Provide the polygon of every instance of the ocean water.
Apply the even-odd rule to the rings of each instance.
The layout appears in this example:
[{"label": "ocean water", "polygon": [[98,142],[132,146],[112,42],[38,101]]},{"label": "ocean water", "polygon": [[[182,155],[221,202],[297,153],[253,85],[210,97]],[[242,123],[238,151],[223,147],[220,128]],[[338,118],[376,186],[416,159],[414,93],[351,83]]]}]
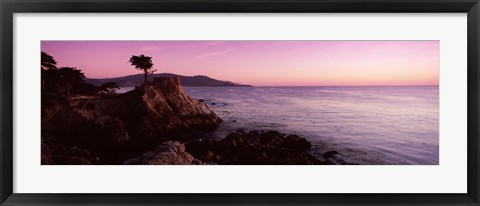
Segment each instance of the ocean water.
[{"label": "ocean water", "polygon": [[118,89],[117,92],[118,93],[125,93],[134,89],[136,87],[120,87],[119,91]]},{"label": "ocean water", "polygon": [[381,164],[401,164],[434,165],[439,164],[439,109],[438,86],[413,86],[397,87],[390,86],[386,87],[185,87],[185,91],[194,98],[204,100],[224,121],[216,131],[205,136],[205,138],[223,138],[230,133],[238,129],[255,130],[274,130],[291,134],[296,134],[309,140],[313,145],[310,153],[320,158],[325,151],[336,150],[341,154],[337,156],[339,163],[376,165]]}]

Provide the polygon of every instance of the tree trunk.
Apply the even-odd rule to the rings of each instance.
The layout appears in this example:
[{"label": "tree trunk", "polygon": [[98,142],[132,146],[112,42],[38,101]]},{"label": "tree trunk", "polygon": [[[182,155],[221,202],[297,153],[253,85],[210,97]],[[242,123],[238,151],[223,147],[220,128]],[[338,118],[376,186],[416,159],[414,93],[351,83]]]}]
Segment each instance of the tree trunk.
[{"label": "tree trunk", "polygon": [[71,96],[70,92],[71,88],[71,84],[67,84],[67,91],[66,98],[68,102],[70,99],[70,94]]},{"label": "tree trunk", "polygon": [[148,71],[146,70],[144,70],[144,85],[147,85],[147,83]]}]

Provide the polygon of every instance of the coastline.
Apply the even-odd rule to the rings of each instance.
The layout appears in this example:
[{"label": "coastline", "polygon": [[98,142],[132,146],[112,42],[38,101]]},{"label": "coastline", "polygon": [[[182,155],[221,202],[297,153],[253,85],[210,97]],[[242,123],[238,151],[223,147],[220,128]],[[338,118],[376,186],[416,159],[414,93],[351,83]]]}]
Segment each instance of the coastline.
[{"label": "coastline", "polygon": [[43,100],[49,102],[42,110],[42,143],[42,164],[46,165],[53,164],[104,164],[108,165],[123,164],[254,164],[334,164],[327,160],[318,160],[307,152],[312,144],[300,136],[283,134],[276,131],[237,131],[220,140],[201,140],[201,136],[216,129],[222,121],[203,101],[195,100],[185,93],[179,82],[179,78],[165,78],[156,78],[146,86],[138,87],[131,91],[112,97],[82,98],[73,98],[67,102],[56,102],[48,98]]},{"label": "coastline", "polygon": [[[246,87],[181,87],[178,79],[169,78],[157,78],[147,86],[136,87],[131,91],[112,97],[79,98],[73,97],[68,104],[50,108],[46,116],[42,116],[42,159],[42,164],[127,164],[128,159],[135,164],[155,164],[176,162],[180,164],[376,164],[419,164],[396,159],[390,159],[383,153],[367,148],[354,147],[354,142],[338,139],[342,134],[342,128],[333,124],[332,128],[323,129],[336,119],[325,117],[330,111],[315,112],[323,117],[312,118],[310,109],[304,110],[305,114],[295,114],[291,117],[281,117],[271,116],[272,113],[286,115],[295,110],[289,110],[289,106],[293,104],[290,99],[273,100],[267,110],[251,100],[256,96],[243,99],[237,96],[239,90],[263,90],[261,102],[265,100],[272,89],[278,92],[278,88]],[[243,143],[249,138],[260,140],[266,137],[262,134],[273,133],[277,142],[283,142],[286,137],[293,135],[307,142],[309,146],[289,153],[289,158],[264,152],[267,158],[258,150],[266,150],[262,144],[254,144],[249,147],[238,147],[237,141],[229,142],[231,137],[240,134]],[[228,92],[215,95],[224,95],[230,92],[230,96],[215,97],[211,92],[201,98],[196,91],[213,89]],[[54,134],[51,130],[60,129],[66,124],[78,126],[73,128],[74,133]],[[273,153],[280,151],[288,151],[292,149],[280,144],[268,144]],[[241,160],[241,155],[234,162],[233,156],[245,153],[243,150],[252,152],[251,161]],[[162,156],[171,156],[172,160],[157,155],[166,151],[176,151],[179,153],[166,153]],[[224,151],[228,148],[239,153],[234,155]],[[328,96],[322,96],[319,101],[330,101]],[[360,143],[370,146],[377,146],[366,141]],[[264,116],[275,121],[261,121]],[[301,98],[302,93],[288,93],[296,95]],[[53,121],[48,119],[56,115],[57,119]],[[179,156],[187,159],[175,160]],[[279,90],[289,90],[288,86]],[[323,88],[322,92],[332,92]],[[354,138],[362,138],[359,133]],[[311,103],[302,105],[309,107]],[[435,164],[426,162],[421,164]],[[240,98],[237,102],[232,100]],[[235,110],[238,105],[240,110]],[[324,123],[317,124],[320,120]]]}]

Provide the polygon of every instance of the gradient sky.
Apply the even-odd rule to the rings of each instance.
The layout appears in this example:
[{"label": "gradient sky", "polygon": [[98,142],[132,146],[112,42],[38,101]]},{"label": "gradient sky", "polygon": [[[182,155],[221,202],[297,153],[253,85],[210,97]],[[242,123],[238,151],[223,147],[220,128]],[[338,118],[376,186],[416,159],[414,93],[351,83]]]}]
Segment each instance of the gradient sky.
[{"label": "gradient sky", "polygon": [[375,85],[438,85],[439,75],[439,41],[41,41],[41,49],[54,57],[60,67],[64,66],[75,67],[82,70],[88,78],[109,78],[142,73],[132,67],[128,61],[131,55],[138,55],[142,54],[153,57],[154,68],[160,73],[166,72],[189,76],[198,75],[206,75],[217,79],[258,86],[336,86]]}]

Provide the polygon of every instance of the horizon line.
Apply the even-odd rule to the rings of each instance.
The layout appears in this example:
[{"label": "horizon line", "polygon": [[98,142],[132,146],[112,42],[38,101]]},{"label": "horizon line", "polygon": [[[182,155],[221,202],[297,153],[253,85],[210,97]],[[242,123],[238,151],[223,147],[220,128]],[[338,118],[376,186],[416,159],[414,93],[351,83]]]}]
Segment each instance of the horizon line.
[{"label": "horizon line", "polygon": [[[241,83],[236,83],[234,84],[239,84],[238,87],[246,86],[255,87],[405,87],[426,86],[439,86],[439,84],[430,84],[420,85],[416,84],[410,85],[278,85],[258,86]],[[222,80],[203,74],[198,74],[190,76],[188,75],[178,74],[167,72],[162,72],[160,73],[155,73],[152,75],[159,74],[170,74],[180,76],[191,77],[200,76],[204,76],[220,81],[230,81],[228,80]],[[129,76],[140,75],[144,75],[140,73],[136,73],[138,74],[131,74],[123,76],[112,77],[98,78],[84,77],[87,79],[109,79],[120,78]],[[195,87],[200,87],[198,86],[192,86]],[[236,87],[238,86],[233,86]]]},{"label": "horizon line", "polygon": [[[291,85],[287,86],[276,86],[278,85],[270,86],[263,86],[245,85],[238,85],[234,86],[181,86],[184,87],[439,87],[439,85],[329,85],[311,86]],[[128,86],[131,87],[135,87],[140,86],[142,85],[139,85],[135,86]]]},{"label": "horizon line", "polygon": [[[307,85],[309,86],[296,85],[278,86],[280,85],[268,86],[259,86],[249,85],[247,86],[256,87],[409,87],[428,86],[436,86],[438,87],[440,85],[312,85],[314,86]],[[241,87],[240,85],[239,87]]]}]

